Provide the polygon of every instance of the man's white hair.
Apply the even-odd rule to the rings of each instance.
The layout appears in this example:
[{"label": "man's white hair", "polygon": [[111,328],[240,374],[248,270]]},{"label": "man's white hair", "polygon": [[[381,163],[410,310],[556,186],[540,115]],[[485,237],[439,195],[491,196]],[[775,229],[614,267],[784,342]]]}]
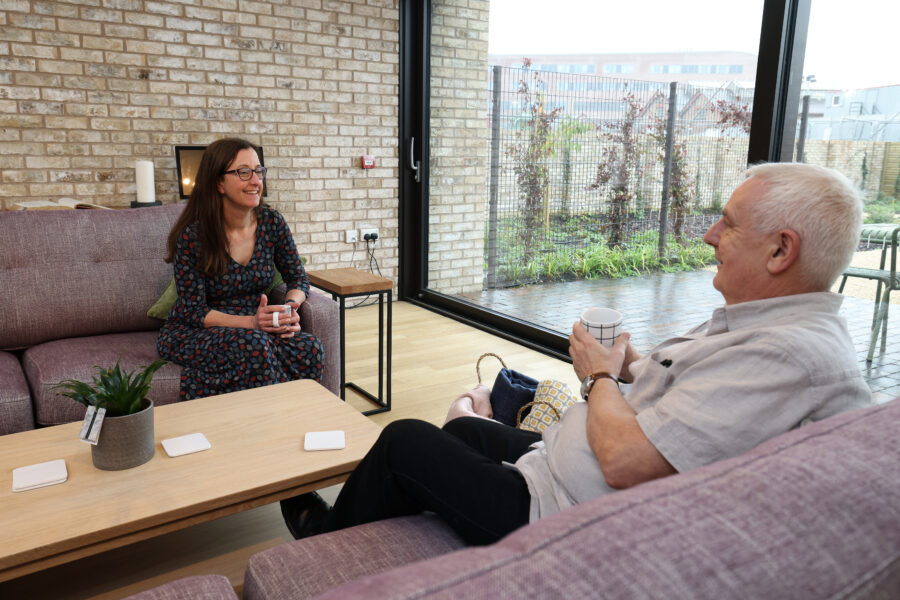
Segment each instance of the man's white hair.
[{"label": "man's white hair", "polygon": [[793,230],[801,237],[799,262],[803,283],[816,290],[828,290],[849,264],[858,245],[862,218],[862,200],[858,191],[844,175],[830,168],[800,163],[766,163],[750,167],[744,174],[763,184],[763,194],[753,205],[754,229],[763,233],[770,233],[785,229]]}]

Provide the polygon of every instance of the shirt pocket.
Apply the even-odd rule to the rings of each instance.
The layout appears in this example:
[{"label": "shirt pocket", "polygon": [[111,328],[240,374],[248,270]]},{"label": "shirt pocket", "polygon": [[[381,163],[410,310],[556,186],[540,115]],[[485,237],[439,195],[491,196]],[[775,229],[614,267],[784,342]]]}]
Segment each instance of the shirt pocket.
[{"label": "shirt pocket", "polygon": [[626,397],[633,409],[638,412],[654,405],[670,388],[675,378],[673,370],[675,363],[667,357],[665,352],[652,352],[644,358],[645,363],[636,377]]}]

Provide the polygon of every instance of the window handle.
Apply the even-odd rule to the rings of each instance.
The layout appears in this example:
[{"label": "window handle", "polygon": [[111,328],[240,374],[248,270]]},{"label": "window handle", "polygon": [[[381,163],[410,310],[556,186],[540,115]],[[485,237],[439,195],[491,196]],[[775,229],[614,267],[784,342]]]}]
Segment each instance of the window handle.
[{"label": "window handle", "polygon": [[415,178],[415,182],[419,183],[421,180],[420,161],[415,160],[414,155],[415,142],[415,138],[411,136],[409,156],[410,160],[410,167],[414,173]]}]

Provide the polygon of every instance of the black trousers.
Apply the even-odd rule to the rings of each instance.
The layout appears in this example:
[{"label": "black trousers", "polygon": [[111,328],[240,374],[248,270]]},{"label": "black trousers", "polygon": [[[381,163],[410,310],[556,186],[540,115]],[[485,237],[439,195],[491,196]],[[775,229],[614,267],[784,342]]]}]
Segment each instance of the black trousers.
[{"label": "black trousers", "polygon": [[494,542],[529,521],[530,495],[524,478],[514,469],[501,465],[501,461],[513,463],[542,435],[474,417],[465,417],[452,420],[442,429],[423,421],[409,419],[392,422],[383,430],[379,438],[345,483],[325,523],[325,531],[331,531],[382,519],[433,510],[469,544],[485,544]]}]

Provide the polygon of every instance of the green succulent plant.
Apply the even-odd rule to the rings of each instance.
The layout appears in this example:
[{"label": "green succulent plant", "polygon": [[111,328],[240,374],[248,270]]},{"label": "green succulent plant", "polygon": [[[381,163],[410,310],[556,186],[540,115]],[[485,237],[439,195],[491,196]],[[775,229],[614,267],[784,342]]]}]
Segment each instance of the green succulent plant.
[{"label": "green succulent plant", "polygon": [[153,374],[168,362],[159,358],[138,373],[131,374],[121,368],[118,360],[113,368],[95,367],[99,373],[92,378],[92,384],[75,380],[65,380],[52,389],[63,389],[61,395],[69,397],[86,406],[94,406],[107,409],[106,417],[112,417],[129,415],[141,411],[142,401],[150,390]]}]

